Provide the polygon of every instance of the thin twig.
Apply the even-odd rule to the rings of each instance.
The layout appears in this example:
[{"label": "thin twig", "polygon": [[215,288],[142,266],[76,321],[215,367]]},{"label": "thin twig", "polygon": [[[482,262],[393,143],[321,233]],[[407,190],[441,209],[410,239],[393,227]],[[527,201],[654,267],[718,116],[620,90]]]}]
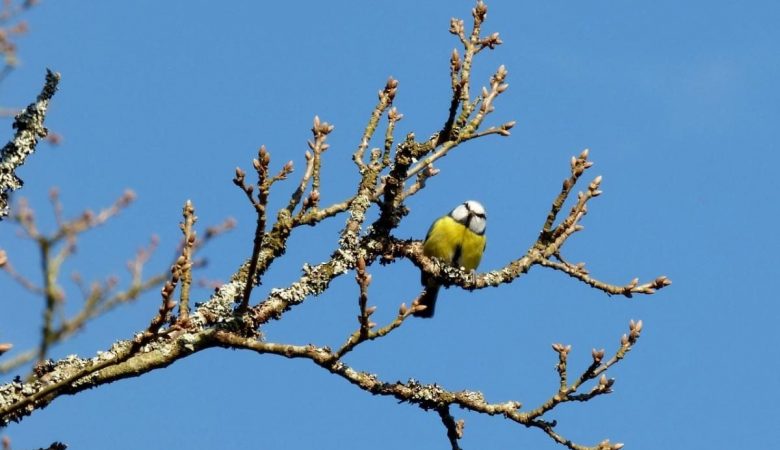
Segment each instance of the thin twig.
[{"label": "thin twig", "polygon": [[464,422],[463,420],[455,421],[454,417],[451,415],[449,406],[445,406],[436,409],[446,429],[448,439],[453,450],[461,450],[458,440],[462,438],[463,432]]},{"label": "thin twig", "polygon": [[[256,211],[256,225],[253,242],[253,250],[246,267],[244,288],[237,311],[242,314],[247,311],[253,287],[260,282],[261,273],[258,269],[266,235],[266,225],[267,217],[266,213],[271,186],[276,182],[285,179],[293,170],[293,165],[291,161],[285,164],[277,175],[273,176],[269,175],[270,154],[263,145],[258,152],[258,157],[252,161],[258,178],[256,199],[252,194],[253,186],[247,186],[244,182],[244,173],[240,168],[236,168],[236,175],[233,182],[243,190]],[[314,122],[318,122],[317,117]],[[277,251],[281,254],[281,249]]]},{"label": "thin twig", "polygon": [[196,233],[193,229],[194,224],[197,220],[192,202],[187,200],[183,208],[183,216],[184,220],[181,224],[181,228],[184,238],[183,240],[182,251],[183,262],[181,266],[181,286],[179,302],[179,320],[182,325],[186,325],[188,321],[190,310],[189,306],[190,294],[190,290],[192,282],[192,258],[193,248],[197,240]]}]

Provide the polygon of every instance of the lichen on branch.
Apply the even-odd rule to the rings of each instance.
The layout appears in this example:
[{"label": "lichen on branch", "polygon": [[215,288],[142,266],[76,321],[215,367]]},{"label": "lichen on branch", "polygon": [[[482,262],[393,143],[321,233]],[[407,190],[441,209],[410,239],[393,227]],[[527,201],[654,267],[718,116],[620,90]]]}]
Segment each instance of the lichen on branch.
[{"label": "lichen on branch", "polygon": [[35,152],[39,139],[46,137],[48,132],[44,125],[44,121],[50,101],[56,91],[60,78],[59,73],[47,70],[44,85],[35,102],[30,104],[16,116],[12,126],[16,131],[14,136],[0,151],[0,220],[9,215],[8,197],[10,192],[20,189],[23,185],[23,181],[16,173],[17,169],[24,164],[27,158]]}]

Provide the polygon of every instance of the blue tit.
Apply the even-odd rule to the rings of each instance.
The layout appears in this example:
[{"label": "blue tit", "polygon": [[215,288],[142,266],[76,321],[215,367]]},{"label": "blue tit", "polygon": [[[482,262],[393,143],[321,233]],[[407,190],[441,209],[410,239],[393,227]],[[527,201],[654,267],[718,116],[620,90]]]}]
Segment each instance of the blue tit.
[{"label": "blue tit", "polygon": [[[452,266],[462,268],[469,271],[476,269],[480,262],[486,246],[486,238],[484,234],[486,229],[486,210],[478,201],[469,200],[453,209],[450,213],[436,220],[429,229],[423,244],[423,254],[429,257],[435,257]],[[440,285],[428,275],[423,272],[422,277],[422,283],[425,290],[420,298],[420,304],[425,305],[427,309],[414,313],[416,317],[431,318],[434,314],[436,301]]]}]

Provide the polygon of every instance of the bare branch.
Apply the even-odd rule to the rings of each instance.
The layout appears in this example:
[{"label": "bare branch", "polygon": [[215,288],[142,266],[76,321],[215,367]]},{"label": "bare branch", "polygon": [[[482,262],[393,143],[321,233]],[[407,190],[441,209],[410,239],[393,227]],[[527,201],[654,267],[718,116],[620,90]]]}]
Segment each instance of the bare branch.
[{"label": "bare branch", "polygon": [[635,294],[653,294],[659,289],[671,285],[671,281],[665,276],[660,276],[650,282],[639,285],[639,278],[635,278],[625,285],[621,286],[611,284],[600,281],[589,276],[588,272],[583,265],[574,265],[564,262],[556,262],[545,258],[540,260],[539,264],[562,272],[591,286],[612,295],[621,295],[630,298]]},{"label": "bare branch", "polygon": [[190,288],[192,283],[192,258],[193,248],[196,242],[196,233],[193,229],[194,224],[197,220],[192,202],[188,200],[183,208],[182,214],[184,219],[180,226],[184,236],[182,247],[181,280],[181,287],[179,303],[179,321],[183,324],[187,323],[189,315]]},{"label": "bare branch", "polygon": [[465,422],[463,420],[455,421],[454,417],[450,414],[449,406],[438,408],[437,411],[447,431],[447,437],[453,450],[461,450],[458,440],[463,437],[463,431]]},{"label": "bare branch", "polygon": [[[577,444],[555,432],[556,423],[540,420],[539,416],[565,401],[572,401],[576,399],[561,396],[561,390],[550,400],[535,410],[527,413],[520,412],[521,404],[515,401],[510,401],[503,403],[488,403],[480,392],[469,391],[449,392],[437,384],[430,385],[422,384],[412,379],[405,383],[401,382],[388,383],[383,381],[373,374],[357,371],[342,362],[336,355],[326,348],[311,345],[301,346],[265,342],[237,336],[231,333],[217,332],[214,337],[218,345],[230,348],[245,348],[261,354],[275,354],[289,358],[300,358],[309,359],[326,370],[345,379],[354,385],[374,395],[391,396],[401,401],[416,405],[425,410],[435,410],[439,413],[453,405],[473,412],[491,415],[500,415],[514,422],[527,426],[541,429],[554,440],[573,450],[588,450],[621,449],[623,444],[611,444],[607,440],[590,447]],[[607,386],[601,389],[608,390],[611,383],[607,382]],[[632,342],[639,336],[637,331]],[[567,390],[567,396],[574,391]],[[636,325],[631,326],[636,329]]]},{"label": "bare branch", "polygon": [[245,286],[239,309],[242,312],[247,309],[252,290],[255,284],[259,282],[257,278],[257,265],[266,229],[266,211],[271,184],[275,181],[269,175],[270,155],[263,145],[258,152],[258,157],[253,160],[253,165],[256,171],[258,179],[257,186],[258,188],[257,199],[252,196],[252,186],[246,186],[243,182],[244,177],[243,173],[240,169],[236,169],[236,177],[233,182],[242,188],[255,209],[257,216],[252,252],[247,270]]},{"label": "bare branch", "polygon": [[[186,202],[181,226],[184,237],[169,278],[162,288],[160,308],[146,329],[89,359],[70,357],[57,361],[45,360],[46,346],[73,332],[102,310],[139,294],[163,278],[143,279],[141,270],[151,250],[140,253],[129,266],[132,278],[129,290],[112,295],[117,281],[87,284],[74,277],[85,298],[80,314],[57,324],[53,318],[65,295],[56,282],[61,265],[75,249],[76,235],[104,222],[132,200],[129,196],[97,215],[87,213],[72,221],[65,220],[57,191],[52,191],[51,200],[59,227],[53,237],[40,234],[32,211],[22,202],[14,217],[41,249],[45,277],[41,291],[47,302],[43,322],[43,341],[33,373],[25,383],[15,381],[0,386],[0,426],[23,418],[62,396],[162,368],[206,348],[221,347],[308,360],[370,394],[391,397],[426,411],[436,412],[444,425],[452,449],[458,450],[465,423],[452,415],[452,407],[506,419],[517,424],[543,431],[550,439],[574,450],[617,450],[623,446],[606,440],[587,448],[559,434],[556,421],[546,418],[560,403],[584,402],[611,392],[615,380],[607,377],[607,370],[626,356],[640,336],[643,324],[632,320],[614,355],[606,359],[604,350],[592,350],[592,362],[578,374],[569,365],[570,345],[552,344],[557,354],[557,387],[547,400],[533,409],[523,410],[520,401],[488,402],[480,391],[451,391],[435,383],[425,384],[415,380],[389,382],[348,365],[344,357],[362,343],[387,336],[424,307],[417,297],[409,307],[402,303],[395,318],[380,329],[371,319],[376,308],[370,305],[369,286],[378,264],[389,264],[397,258],[407,258],[427,275],[446,286],[455,285],[472,290],[513,282],[536,265],[557,270],[610,294],[651,294],[671,282],[662,276],[640,286],[637,279],[625,286],[610,285],[591,277],[583,264],[568,263],[561,254],[567,239],[580,230],[591,199],[600,195],[601,176],[593,179],[584,191],[578,193],[567,215],[559,217],[577,182],[591,165],[587,150],[572,159],[570,176],[565,180],[532,247],[501,268],[477,275],[424,256],[420,241],[398,239],[393,234],[408,211],[403,200],[422,191],[428,180],[439,172],[432,164],[466,141],[491,135],[508,136],[515,121],[483,128],[498,96],[507,90],[507,70],[501,65],[477,95],[471,96],[473,57],[502,43],[498,33],[481,35],[488,8],[479,0],[472,11],[472,29],[467,32],[463,20],[452,19],[450,30],[463,44],[463,56],[455,50],[450,57],[451,99],[443,127],[427,139],[418,140],[412,132],[396,144],[395,125],[403,116],[392,106],[399,82],[389,77],[370,116],[352,157],[361,178],[350,197],[328,206],[320,207],[322,156],[333,126],[315,116],[303,175],[274,220],[267,217],[271,185],[293,173],[292,161],[287,163],[274,176],[270,171],[270,153],[262,146],[253,162],[257,184],[247,184],[245,172],[238,167],[234,181],[252,205],[256,219],[252,251],[226,283],[218,285],[209,299],[195,304],[190,297],[195,250],[208,239],[233,225],[208,229],[203,241],[196,239],[194,208]],[[288,309],[326,291],[333,280],[353,270],[358,288],[358,327],[337,350],[315,344],[299,345],[266,341],[264,325],[283,316]],[[272,263],[285,253],[288,239],[298,226],[311,226],[342,213],[347,217],[328,259],[318,264],[305,263],[300,278],[286,287],[273,288],[265,298],[252,303],[251,295]],[[371,142],[385,117],[387,121],[382,144]],[[174,292],[181,283],[178,318],[174,316]],[[0,265],[13,276],[6,254],[0,250]],[[372,207],[379,218],[368,223]],[[0,344],[1,355],[11,344]]]},{"label": "bare branch", "polygon": [[13,126],[16,131],[13,139],[6,144],[0,151],[0,221],[9,214],[8,193],[22,188],[23,182],[15,173],[18,167],[24,164],[26,158],[34,152],[39,138],[45,138],[48,132],[44,126],[44,122],[49,102],[56,91],[60,78],[58,73],[47,70],[45,84],[35,103],[31,104],[16,116]]},{"label": "bare branch", "polygon": [[[370,322],[367,325],[369,329],[364,332],[363,327],[352,334],[339,350],[335,353],[334,358],[339,359],[351,351],[361,343],[383,337],[402,325],[407,318],[411,316],[415,311],[420,310],[414,304],[412,308],[407,308],[405,304],[402,304],[397,315],[393,321],[387,325],[377,330],[372,330],[377,324]],[[375,310],[370,310],[371,314]]]}]

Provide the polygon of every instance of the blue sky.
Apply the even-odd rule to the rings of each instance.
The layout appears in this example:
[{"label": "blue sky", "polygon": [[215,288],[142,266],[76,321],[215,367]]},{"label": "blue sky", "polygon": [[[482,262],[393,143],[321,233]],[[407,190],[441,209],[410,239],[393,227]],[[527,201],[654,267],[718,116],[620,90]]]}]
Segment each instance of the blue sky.
[{"label": "blue sky", "polygon": [[[473,81],[480,86],[501,63],[509,69],[510,90],[499,99],[489,124],[518,120],[511,136],[468,143],[437,165],[443,171],[409,205],[411,212],[396,235],[421,239],[431,221],[465,199],[480,199],[489,211],[488,247],[480,269],[497,269],[524,252],[533,241],[574,155],[589,147],[605,193],[591,204],[584,231],[570,240],[563,253],[574,261],[586,261],[593,275],[615,284],[667,274],[674,286],[651,297],[612,298],[559,274],[536,268],[512,285],[471,294],[451,289],[442,292],[434,321],[412,320],[386,339],[364,345],[347,360],[358,369],[376,372],[389,381],[412,378],[450,388],[480,390],[492,401],[518,400],[533,408],[553,393],[557,383],[551,342],[572,343],[571,368],[586,367],[592,347],[614,350],[630,319],[643,319],[646,331],[628,358],[612,370],[616,391],[586,404],[566,405],[550,414],[566,437],[589,446],[607,437],[636,449],[770,448],[774,443],[779,397],[771,382],[778,370],[776,256],[780,243],[773,224],[779,218],[774,177],[778,163],[780,6],[773,2],[522,2],[491,0],[486,31],[499,31],[506,44],[478,58]],[[210,262],[201,277],[225,280],[251,250],[253,213],[231,181],[236,166],[248,167],[259,146],[265,143],[278,165],[292,159],[300,168],[314,114],[336,125],[323,167],[323,203],[341,200],[353,192],[356,176],[350,156],[388,75],[401,81],[395,105],[405,115],[398,132],[428,136],[444,121],[449,94],[448,57],[457,42],[447,31],[450,16],[469,18],[472,1],[397,2],[387,3],[185,2],[45,2],[25,16],[32,31],[18,42],[22,65],[0,85],[0,106],[26,105],[40,88],[46,66],[63,74],[46,123],[65,137],[60,147],[43,146],[20,172],[26,183],[22,193],[38,211],[40,223],[52,225],[46,199],[50,186],[59,186],[67,212],[101,208],[130,187],[138,193],[138,202],[106,226],[84,236],[64,274],[77,270],[89,281],[115,274],[127,282],[124,262],[155,233],[162,240],[149,272],[165,268],[176,244],[182,203],[192,198],[203,227],[234,216],[239,226],[204,251]],[[17,448],[38,448],[58,439],[80,449],[117,448],[449,448],[438,416],[386,398],[374,398],[306,362],[214,349],[186,359],[166,369],[67,398],[2,431]],[[329,294],[311,300],[265,330],[270,340],[338,346],[355,327],[357,296],[351,275],[335,281]],[[73,340],[54,349],[53,356],[91,355],[145,327],[160,304],[153,293],[94,322]],[[256,296],[296,279],[303,262],[321,262],[335,246],[341,218],[294,235],[286,258],[274,266]],[[502,420],[454,411],[466,424],[463,448],[560,448],[541,433]],[[0,339],[23,349],[37,341],[41,304],[2,276]],[[419,291],[418,274],[409,262],[372,269],[371,304],[379,306],[375,317],[382,324]],[[0,243],[19,270],[36,277],[35,249],[5,221],[0,228]],[[273,191],[271,206],[282,206],[296,182],[296,176]],[[72,309],[78,306],[78,293],[67,281]]]}]

